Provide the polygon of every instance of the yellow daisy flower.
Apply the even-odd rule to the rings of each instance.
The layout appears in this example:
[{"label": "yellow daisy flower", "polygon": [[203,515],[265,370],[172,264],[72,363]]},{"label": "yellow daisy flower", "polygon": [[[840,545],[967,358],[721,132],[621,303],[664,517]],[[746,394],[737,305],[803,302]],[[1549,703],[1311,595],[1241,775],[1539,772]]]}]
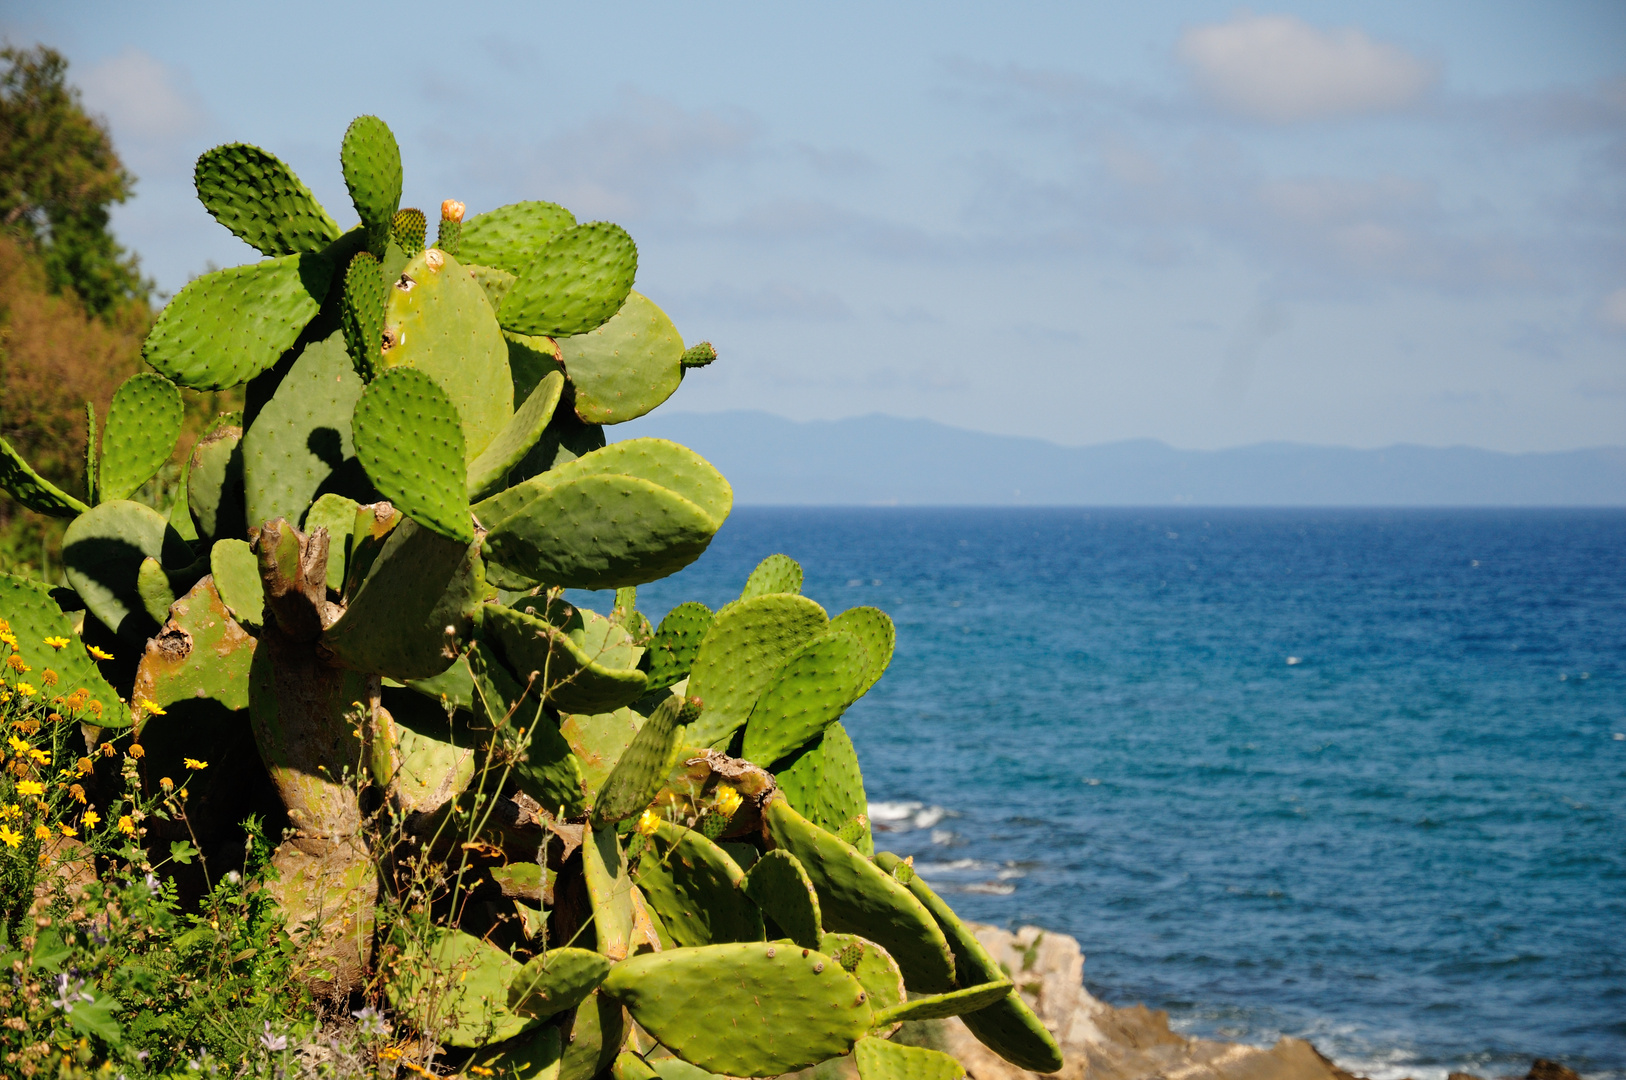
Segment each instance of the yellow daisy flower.
[{"label": "yellow daisy flower", "polygon": [[0,825],[0,842],[5,843],[9,847],[14,848],[18,847],[23,838],[22,834],[13,829],[8,825]]},{"label": "yellow daisy flower", "polygon": [[69,638],[60,636],[54,636],[43,639],[43,643],[55,650],[59,651],[64,648],[69,644]]},{"label": "yellow daisy flower", "polygon": [[92,645],[87,647],[89,654],[96,659],[105,661],[113,659],[113,655],[103,650],[96,646]]},{"label": "yellow daisy flower", "polygon": [[19,795],[28,796],[44,796],[44,788],[43,784],[37,781],[20,781],[17,785],[17,791]]},{"label": "yellow daisy flower", "polygon": [[132,817],[128,815],[122,815],[118,821],[116,827],[119,832],[129,836],[134,836],[136,832],[136,828]]},{"label": "yellow daisy flower", "polygon": [[82,823],[85,828],[92,829],[99,823],[101,819],[98,813],[93,810],[87,810],[82,816]]},{"label": "yellow daisy flower", "polygon": [[206,769],[208,766],[208,762],[190,758],[183,758],[183,764],[187,769],[195,771]]}]

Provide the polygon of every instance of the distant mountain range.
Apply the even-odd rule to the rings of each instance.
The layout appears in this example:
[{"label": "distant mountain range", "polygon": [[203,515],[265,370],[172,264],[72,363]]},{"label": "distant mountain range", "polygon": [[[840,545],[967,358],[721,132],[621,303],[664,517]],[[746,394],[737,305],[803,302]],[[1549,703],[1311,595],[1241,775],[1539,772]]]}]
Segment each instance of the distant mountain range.
[{"label": "distant mountain range", "polygon": [[1515,454],[1462,447],[1437,448],[1409,445],[1367,450],[1269,442],[1219,451],[1179,450],[1156,440],[1144,439],[1072,448],[1036,439],[985,434],[932,422],[874,415],[834,421],[796,422],[761,412],[736,411],[709,414],[659,413],[610,429],[612,439],[657,435],[688,445],[714,463],[733,484],[737,504],[870,505],[1505,506],[1626,506],[1626,447]]}]

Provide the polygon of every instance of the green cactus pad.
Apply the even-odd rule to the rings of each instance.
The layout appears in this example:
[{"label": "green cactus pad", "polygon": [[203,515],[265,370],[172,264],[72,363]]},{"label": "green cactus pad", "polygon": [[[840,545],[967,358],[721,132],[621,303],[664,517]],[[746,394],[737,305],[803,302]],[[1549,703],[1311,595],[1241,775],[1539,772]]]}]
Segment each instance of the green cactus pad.
[{"label": "green cactus pad", "polygon": [[716,613],[691,667],[687,692],[705,702],[705,713],[688,734],[692,744],[711,747],[727,740],[748,719],[759,698],[772,683],[781,667],[803,644],[824,630],[828,620],[823,608],[805,597],[777,594],[730,603]]},{"label": "green cactus pad", "polygon": [[679,722],[684,699],[671,695],[655,709],[619,758],[595,798],[590,819],[595,826],[610,824],[633,816],[645,809],[660,790],[667,776],[683,730]]},{"label": "green cactus pad", "polygon": [[[514,401],[521,401],[528,397],[538,384],[549,375],[554,373],[565,374],[558,343],[552,338],[521,335],[504,330],[503,337],[508,346],[510,370],[514,388]],[[567,388],[564,392],[568,397],[572,392]]]},{"label": "green cactus pad", "polygon": [[[114,632],[139,633],[143,638],[153,628],[146,615],[138,586],[138,578],[143,560],[150,557],[173,566],[192,561],[184,543],[162,515],[143,504],[118,500],[103,502],[76,518],[64,533],[62,553],[65,576],[93,615]],[[128,628],[125,621],[134,616],[134,620]]]},{"label": "green cactus pad", "polygon": [[712,611],[704,605],[693,601],[678,604],[663,618],[650,643],[649,689],[663,689],[687,678],[704,636],[712,621]]},{"label": "green cactus pad", "polygon": [[[1054,1072],[1063,1067],[1063,1056],[1053,1037],[1016,991],[980,1010],[962,1015],[961,1019],[978,1039],[997,1054],[1021,1068],[1043,1073]],[[943,931],[955,957],[957,971],[962,981],[991,982],[1008,976],[953,910],[916,874],[906,887],[929,911]],[[879,852],[875,857],[875,864],[889,875],[904,861],[891,852]]]},{"label": "green cactus pad", "polygon": [[[510,485],[517,485],[536,476],[602,449],[606,446],[604,427],[596,424],[585,424],[574,414],[573,393],[567,379],[559,406],[539,441],[510,474]],[[511,363],[517,350],[510,348]],[[520,385],[516,367],[516,389]]]},{"label": "green cactus pad", "polygon": [[210,553],[210,569],[217,591],[235,621],[257,634],[264,624],[264,606],[263,583],[259,572],[258,559],[247,542],[235,539],[223,539],[215,542]]},{"label": "green cactus pad", "polygon": [[503,327],[516,333],[556,337],[583,334],[603,324],[620,309],[632,288],[637,266],[637,248],[629,235],[617,225],[601,222],[572,227],[547,240],[504,298],[498,314]]},{"label": "green cactus pad", "polygon": [[653,1070],[660,1080],[722,1080],[714,1074],[675,1057],[653,1058]]},{"label": "green cactus pad", "polygon": [[[475,746],[466,731],[452,725],[445,711],[436,704],[396,688],[385,687],[380,698],[394,722],[394,775],[374,778],[391,788],[397,805],[407,814],[435,815],[470,787],[477,767]],[[408,818],[409,827],[421,829],[425,826]]]},{"label": "green cactus pad", "polygon": [[358,505],[355,500],[331,492],[319,497],[306,514],[302,527],[307,533],[319,528],[327,529],[329,537],[329,549],[326,576],[327,587],[334,592],[342,592]]},{"label": "green cactus pad", "polygon": [[611,1069],[610,1080],[659,1080],[659,1074],[637,1054],[630,1051],[623,1051],[617,1057]]},{"label": "green cactus pad", "polygon": [[831,631],[840,630],[853,634],[863,642],[868,652],[870,661],[865,676],[855,697],[862,697],[877,682],[888,666],[894,651],[896,632],[891,618],[877,608],[865,606],[846,610],[833,618],[830,625]]},{"label": "green cactus pad", "polygon": [[508,1008],[516,1014],[544,1019],[577,1006],[601,983],[610,970],[611,962],[600,953],[572,947],[553,948],[534,958],[521,969],[509,986]]},{"label": "green cactus pad", "polygon": [[854,1052],[854,1060],[860,1080],[959,1080],[966,1075],[966,1067],[949,1054],[927,1048],[910,1046],[871,1036],[857,1041]]},{"label": "green cactus pad", "polygon": [[[835,958],[860,981],[868,993],[872,1008],[878,1012],[890,1008],[907,1000],[903,975],[895,960],[881,945],[857,935],[827,932],[821,935],[818,951]],[[850,968],[847,964],[846,957],[855,955],[857,960]]]},{"label": "green cactus pad", "polygon": [[479,456],[469,463],[467,470],[467,494],[470,499],[479,499],[492,494],[504,486],[511,471],[531,450],[542,436],[556,409],[564,386],[563,374],[555,372],[545,377],[536,387],[504,428]]},{"label": "green cactus pad", "polygon": [[388,126],[376,116],[361,116],[352,122],[346,132],[341,149],[341,162],[344,178],[357,214],[378,244],[374,254],[381,253],[386,228],[399,205],[402,188],[402,167],[398,145]]},{"label": "green cactus pad", "polygon": [[173,453],[182,424],[183,410],[181,395],[177,387],[162,375],[146,372],[131,376],[112,397],[102,440],[98,489],[103,501],[128,499],[167,462]]},{"label": "green cactus pad", "polygon": [[534,477],[474,506],[475,515],[490,529],[485,548],[488,558],[524,575],[566,587],[598,589],[640,584],[663,577],[689,564],[703,552],[732,506],[732,491],[715,469],[692,451],[661,439],[636,439],[606,447]]},{"label": "green cactus pad", "polygon": [[876,1013],[875,1022],[877,1026],[901,1022],[943,1019],[981,1010],[1007,997],[1014,988],[1008,977],[939,994],[918,997]]},{"label": "green cactus pad", "polygon": [[242,536],[246,531],[246,519],[243,454],[241,449],[242,429],[235,425],[221,425],[206,434],[194,447],[188,463],[186,499],[190,516],[202,539]]},{"label": "green cactus pad", "polygon": [[342,616],[323,634],[322,643],[347,667],[403,680],[431,678],[450,666],[454,655],[448,648],[470,637],[473,618],[485,594],[483,570],[474,547],[448,540],[408,519],[393,528]]},{"label": "green cactus pad", "polygon": [[775,849],[764,854],[746,875],[742,887],[744,892],[790,939],[803,948],[818,949],[823,931],[819,902],[810,877],[798,859],[786,849]]},{"label": "green cactus pad", "polygon": [[389,288],[377,259],[370,252],[362,251],[353,256],[345,275],[341,323],[347,351],[358,375],[364,382],[371,380],[381,365],[385,312]]},{"label": "green cactus pad", "polygon": [[739,1077],[770,1076],[796,1070],[848,1052],[869,1027],[873,1014],[862,986],[829,956],[780,943],[732,943],[651,953],[630,958],[614,967],[600,989],[624,1002],[637,1023],[684,1060],[715,1073]]},{"label": "green cactus pad", "polygon": [[[119,728],[130,726],[132,719],[128,709],[102,675],[75,631],[72,619],[62,611],[45,586],[8,574],[0,574],[0,614],[17,640],[20,653],[25,662],[40,672],[48,668],[58,673],[59,681],[49,693],[67,695],[83,688],[97,705],[79,713],[88,722],[102,727]],[[47,638],[66,639],[67,644],[58,649],[44,643]]]},{"label": "green cactus pad", "polygon": [[39,476],[33,469],[4,439],[0,439],[0,486],[22,505],[35,512],[58,517],[73,517],[85,513],[89,508],[87,504],[64,492],[49,481]]},{"label": "green cactus pad", "polygon": [[258,147],[241,143],[218,146],[199,156],[193,176],[199,199],[214,218],[240,239],[267,256],[319,252],[341,236],[341,230],[288,165]]},{"label": "green cactus pad", "polygon": [[838,721],[827,727],[822,738],[797,757],[788,769],[775,774],[793,807],[816,824],[830,832],[847,830],[861,820],[857,840],[848,840],[867,856],[873,852],[872,830],[867,818],[867,798],[855,749],[844,727]]},{"label": "green cactus pad", "polygon": [[552,718],[540,708],[540,695],[526,690],[483,643],[475,643],[467,657],[479,705],[493,729],[499,730],[505,743],[524,746],[524,757],[511,763],[511,773],[519,787],[550,812],[574,817],[585,808],[583,775],[580,764]]},{"label": "green cactus pad", "polygon": [[[513,274],[499,268],[479,265],[465,261],[463,265],[469,270],[471,276],[487,295],[488,300],[494,311],[498,310],[503,300],[517,279]],[[543,338],[533,340],[552,340]],[[467,259],[466,255],[460,257]]]},{"label": "green cactus pad", "polygon": [[333,272],[333,263],[323,254],[298,254],[263,260],[259,263],[217,271],[188,282],[163,310],[143,344],[143,358],[159,372],[180,385],[199,390],[218,390],[235,386],[270,368],[297,339],[319,310]]},{"label": "green cactus pad", "polygon": [[955,988],[955,966],[946,938],[926,908],[905,888],[848,844],[803,818],[782,798],[771,799],[763,812],[765,825],[776,846],[786,848],[800,859],[818,892],[824,921],[832,930],[856,933],[881,945],[896,959],[912,992],[941,993]]},{"label": "green cactus pad", "polygon": [[417,255],[424,250],[427,236],[427,219],[423,211],[415,208],[403,208],[392,216],[390,224],[390,237],[409,259]]},{"label": "green cactus pad", "polygon": [[148,557],[141,562],[137,576],[137,592],[144,610],[153,623],[161,625],[168,617],[168,611],[175,598],[168,576],[155,558]]},{"label": "green cactus pad", "polygon": [[643,724],[645,717],[631,707],[625,707],[602,713],[568,713],[562,716],[559,729],[578,764],[585,794],[589,804],[595,799],[604,782]]},{"label": "green cactus pad", "polygon": [[346,577],[343,592],[346,602],[355,596],[395,528],[407,519],[387,501],[359,506],[351,532],[351,543],[347,559]]},{"label": "green cactus pad", "polygon": [[717,359],[717,353],[715,347],[709,342],[701,342],[685,349],[681,357],[681,363],[684,369],[706,367]]},{"label": "green cactus pad", "polygon": [[[562,1049],[560,1028],[552,1025],[543,1025],[503,1043],[478,1050],[467,1064],[466,1071],[478,1076],[493,1075],[504,1080],[559,1080]],[[476,1072],[476,1068],[490,1070],[489,1074]]]},{"label": "green cactus pad", "polygon": [[388,291],[385,309],[386,346],[380,355],[383,368],[411,367],[433,378],[455,406],[462,423],[468,461],[479,455],[508,423],[513,413],[512,377],[508,366],[508,349],[484,292],[453,256],[431,249],[409,260]]},{"label": "green cactus pad", "polygon": [[430,928],[431,939],[425,943],[401,942],[402,952],[386,973],[384,989],[391,1006],[419,1031],[429,1033],[442,1044],[458,1047],[479,1047],[515,1036],[539,1021],[514,1014],[506,1007],[507,989],[522,966],[506,953],[470,935],[459,931]]},{"label": "green cactus pad", "polygon": [[516,277],[528,268],[551,239],[576,225],[574,215],[566,209],[551,202],[527,201],[503,206],[463,221],[460,255],[467,261],[501,269]]},{"label": "green cactus pad", "polygon": [[597,990],[575,1010],[564,1051],[560,1059],[557,1080],[592,1080],[609,1067],[619,1052],[626,1035],[626,1018],[624,1010],[619,1002]]},{"label": "green cactus pad", "polygon": [[584,422],[603,424],[621,423],[649,413],[669,398],[682,381],[682,340],[675,326],[662,310],[638,292],[632,290],[619,310],[603,325],[587,333],[559,339],[563,362],[575,391],[575,411]]},{"label": "green cactus pad", "polygon": [[745,600],[758,596],[775,593],[799,594],[803,583],[803,570],[799,563],[784,554],[772,554],[763,559],[750,574],[739,598]]},{"label": "green cactus pad", "polygon": [[634,918],[631,890],[633,886],[625,856],[614,827],[590,827],[584,833],[582,845],[583,872],[592,906],[597,951],[613,960],[622,960],[631,953]]},{"label": "green cactus pad", "polygon": [[253,530],[278,517],[297,522],[320,493],[329,490],[368,502],[371,487],[354,453],[351,429],[352,414],[364,387],[346,354],[342,334],[336,331],[322,340],[307,342],[245,434],[241,443],[247,525]]},{"label": "green cactus pad", "polygon": [[447,539],[464,544],[473,542],[474,534],[466,497],[467,475],[463,430],[453,403],[430,374],[410,368],[397,368],[386,371],[367,385],[356,406],[352,423],[356,455],[378,491],[409,517]]},{"label": "green cactus pad", "polygon": [[816,738],[850,706],[864,677],[868,663],[868,652],[854,635],[838,631],[828,631],[803,644],[786,662],[754,707],[744,731],[743,757],[766,768]]},{"label": "green cactus pad", "polygon": [[528,680],[531,672],[543,672],[547,690],[547,700],[562,711],[577,713],[600,713],[612,711],[637,699],[645,690],[648,678],[635,667],[642,650],[632,645],[624,630],[594,613],[569,620],[563,629],[535,615],[495,606],[484,612],[484,632],[517,677]]},{"label": "green cactus pad", "polygon": [[649,838],[649,849],[636,867],[635,881],[677,945],[685,947],[765,939],[761,911],[738,889],[745,873],[723,849],[697,832],[662,820]]}]

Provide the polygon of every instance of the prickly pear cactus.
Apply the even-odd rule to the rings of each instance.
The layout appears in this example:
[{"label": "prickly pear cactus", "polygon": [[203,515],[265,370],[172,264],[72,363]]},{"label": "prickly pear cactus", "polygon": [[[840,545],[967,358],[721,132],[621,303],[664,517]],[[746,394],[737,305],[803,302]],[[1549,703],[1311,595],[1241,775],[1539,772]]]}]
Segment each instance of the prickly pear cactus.
[{"label": "prickly pear cactus", "polygon": [[[636,586],[678,571],[701,555],[732,510],[729,483],[695,452],[661,439],[610,440],[604,428],[656,409],[717,352],[706,341],[689,346],[654,301],[633,290],[639,253],[626,231],[539,201],[474,213],[447,198],[431,245],[426,214],[400,205],[403,177],[396,139],[381,119],[363,116],[346,131],[338,162],[359,222],[344,230],[285,163],[256,146],[223,145],[198,160],[197,189],[207,211],[266,258],[193,280],[163,310],[144,346],[150,366],[116,393],[100,439],[89,409],[91,469],[84,502],[46,482],[0,440],[0,486],[32,511],[66,517],[64,589],[0,575],[1,641],[37,637],[59,651],[56,705],[83,722],[86,755],[108,740],[145,740],[150,761],[210,757],[222,765],[188,824],[229,846],[236,823],[252,812],[286,823],[269,884],[290,929],[314,954],[307,978],[323,995],[380,994],[400,1024],[483,1075],[684,1077],[776,1075],[852,1054],[863,1080],[951,1080],[964,1072],[946,1056],[888,1041],[905,1020],[959,1015],[994,1051],[1030,1071],[1062,1066],[1054,1039],[948,906],[891,854],[874,853],[858,761],[841,719],[891,662],[894,625],[875,608],[830,615],[801,591],[801,566],[770,555],[722,610],[682,603],[654,627],[636,608]],[[183,392],[246,385],[247,410],[220,418],[184,455],[184,479],[172,506],[151,507],[137,497],[177,451]],[[609,613],[574,606],[569,588],[618,590]]]}]

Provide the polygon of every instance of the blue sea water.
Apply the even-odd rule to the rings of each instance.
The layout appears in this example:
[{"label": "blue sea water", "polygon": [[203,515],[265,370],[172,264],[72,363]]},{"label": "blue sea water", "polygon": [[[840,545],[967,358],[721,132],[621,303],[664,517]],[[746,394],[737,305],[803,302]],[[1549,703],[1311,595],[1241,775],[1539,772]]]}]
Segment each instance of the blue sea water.
[{"label": "blue sea water", "polygon": [[694,567],[640,591],[640,607],[654,619],[685,598],[721,606],[762,556],[781,550],[803,563],[807,593],[832,611],[872,603],[896,620],[899,645],[889,673],[845,718],[861,757],[880,846],[915,856],[917,868],[967,917],[1003,925],[1035,924],[1073,934],[1086,952],[1085,985],[1103,1000],[1164,1008],[1184,1032],[1268,1044],[1284,1033],[1308,1038],[1343,1065],[1381,1077],[1523,1073],[1534,1055],[1556,1058],[1589,1075],[1626,1077],[1626,513],[1615,511],[959,510],[740,508]]}]

